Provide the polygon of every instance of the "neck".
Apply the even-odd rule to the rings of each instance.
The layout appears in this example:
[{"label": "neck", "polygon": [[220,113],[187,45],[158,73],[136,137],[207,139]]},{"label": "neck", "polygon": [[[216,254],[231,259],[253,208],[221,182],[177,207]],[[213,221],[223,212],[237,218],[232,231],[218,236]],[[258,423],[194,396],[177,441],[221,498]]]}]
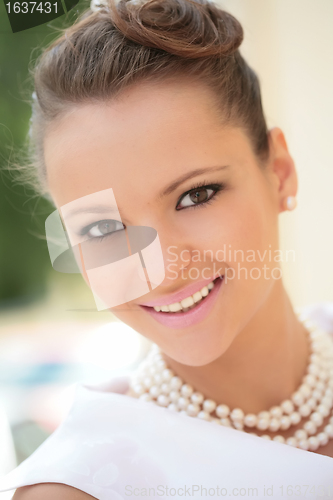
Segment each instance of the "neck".
[{"label": "neck", "polygon": [[195,391],[202,392],[206,398],[213,399],[218,404],[227,404],[231,409],[240,408],[246,413],[258,413],[279,404],[286,399],[290,399],[291,394],[298,388],[306,371],[308,359],[310,353],[306,328],[299,322],[280,279],[275,284],[268,299],[239,333],[226,352],[211,363],[201,366],[190,366],[179,363],[163,353],[163,357],[170,368],[187,383],[192,385]]}]

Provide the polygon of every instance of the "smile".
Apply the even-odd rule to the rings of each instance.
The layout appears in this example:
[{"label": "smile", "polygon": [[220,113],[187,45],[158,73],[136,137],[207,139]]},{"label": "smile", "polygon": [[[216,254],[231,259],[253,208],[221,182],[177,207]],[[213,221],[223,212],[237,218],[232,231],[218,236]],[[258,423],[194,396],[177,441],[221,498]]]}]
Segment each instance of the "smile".
[{"label": "smile", "polygon": [[220,276],[215,279],[203,287],[192,294],[184,298],[178,302],[174,302],[166,305],[140,305],[141,309],[150,315],[154,319],[165,326],[172,328],[185,328],[201,322],[208,315],[216,301],[220,290],[223,286],[224,280],[224,276]]},{"label": "smile", "polygon": [[165,312],[185,312],[193,308],[205,298],[210,292],[214,287],[214,281],[212,281],[206,286],[205,286],[200,290],[178,302],[173,303],[168,305],[156,306],[154,308],[155,311],[160,312],[160,311]]}]

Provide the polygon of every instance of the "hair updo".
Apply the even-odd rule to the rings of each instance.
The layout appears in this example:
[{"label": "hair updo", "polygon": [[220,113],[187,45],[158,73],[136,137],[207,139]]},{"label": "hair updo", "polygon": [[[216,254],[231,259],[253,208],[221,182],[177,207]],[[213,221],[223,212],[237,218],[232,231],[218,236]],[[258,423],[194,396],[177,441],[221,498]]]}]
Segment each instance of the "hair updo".
[{"label": "hair updo", "polygon": [[93,4],[79,16],[72,26],[61,30],[61,35],[46,48],[38,59],[32,71],[35,87],[29,136],[30,140],[31,165],[36,173],[35,184],[39,192],[48,197],[46,169],[43,152],[44,135],[49,123],[69,112],[72,108],[85,103],[101,102],[115,98],[127,87],[138,82],[162,82],[180,77],[201,82],[213,90],[217,110],[223,119],[223,123],[243,127],[250,139],[255,153],[261,161],[267,158],[268,148],[267,127],[263,112],[258,78],[242,57],[238,49],[243,39],[243,29],[236,19],[209,0],[118,0],[101,0],[106,4]]}]

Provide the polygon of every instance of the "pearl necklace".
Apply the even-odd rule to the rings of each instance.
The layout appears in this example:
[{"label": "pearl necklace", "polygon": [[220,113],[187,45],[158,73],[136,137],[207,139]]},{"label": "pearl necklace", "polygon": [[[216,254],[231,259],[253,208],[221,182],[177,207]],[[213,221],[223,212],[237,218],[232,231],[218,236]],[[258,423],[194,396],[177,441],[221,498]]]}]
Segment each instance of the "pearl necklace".
[{"label": "pearl necklace", "polygon": [[[319,329],[308,319],[300,319],[307,330],[310,347],[310,355],[306,373],[301,384],[288,400],[283,401],[279,406],[274,406],[268,411],[262,411],[258,414],[246,414],[239,408],[230,409],[226,404],[218,404],[211,399],[206,399],[203,394],[195,390],[191,385],[186,383],[169,368],[163,358],[162,353],[157,345],[153,344],[147,356],[140,364],[130,382],[130,387],[135,396],[147,402],[152,402],[184,415],[200,418],[217,424],[234,428],[238,430],[248,432],[244,428],[255,428],[261,431],[268,430],[272,432],[289,429],[292,425],[298,425],[303,417],[307,419],[302,428],[297,430],[292,437],[286,439],[278,434],[272,438],[273,440],[306,450],[315,451],[320,446],[326,445],[333,434],[333,340],[329,334]],[[317,430],[322,426],[323,420],[331,414],[329,422],[318,434]],[[272,439],[268,434],[261,434],[262,439]],[[251,431],[250,434],[259,435]]]}]

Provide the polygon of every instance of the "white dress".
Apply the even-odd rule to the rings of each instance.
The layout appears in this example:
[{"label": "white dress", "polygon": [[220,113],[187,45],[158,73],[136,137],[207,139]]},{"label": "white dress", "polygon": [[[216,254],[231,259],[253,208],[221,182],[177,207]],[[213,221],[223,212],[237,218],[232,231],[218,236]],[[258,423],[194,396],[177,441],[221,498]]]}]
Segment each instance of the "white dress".
[{"label": "white dress", "polygon": [[[237,430],[176,413],[164,408],[125,395],[129,381],[128,377],[117,377],[102,385],[89,386],[81,383],[76,384],[74,401],[68,415],[59,426],[34,453],[17,467],[0,479],[0,492],[15,489],[22,486],[50,482],[67,484],[85,492],[100,500],[123,500],[127,498],[145,498],[154,499],[166,497],[180,498],[185,497],[207,498],[238,496],[244,498],[318,498],[323,499],[333,498],[333,458],[257,437]],[[322,303],[302,310],[320,326],[333,334],[333,303]]]}]

